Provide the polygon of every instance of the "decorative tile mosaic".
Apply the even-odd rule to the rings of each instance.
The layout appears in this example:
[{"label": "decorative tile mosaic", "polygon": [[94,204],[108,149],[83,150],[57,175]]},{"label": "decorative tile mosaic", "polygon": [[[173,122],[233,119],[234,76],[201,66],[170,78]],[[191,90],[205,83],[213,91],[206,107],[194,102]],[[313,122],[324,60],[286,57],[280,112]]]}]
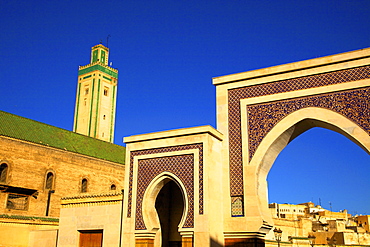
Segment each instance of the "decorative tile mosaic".
[{"label": "decorative tile mosaic", "polygon": [[232,217],[244,216],[243,196],[236,196],[231,198],[231,213]]},{"label": "decorative tile mosaic", "polygon": [[248,120],[249,146],[249,154],[251,159],[262,140],[266,135],[278,122],[291,113],[300,109],[311,107],[316,107],[328,109],[338,113],[346,117],[356,123],[369,133],[370,133],[370,110],[370,105],[369,101],[370,87],[358,90],[352,90],[333,93],[329,93],[316,96],[312,96],[297,98],[290,100],[283,100],[270,103],[253,105],[247,107]]},{"label": "decorative tile mosaic", "polygon": [[185,222],[183,227],[193,227],[194,225],[194,171],[193,167],[194,163],[194,154],[187,154],[189,155],[184,155],[147,159],[139,160],[138,169],[137,198],[136,207],[135,230],[141,230],[146,229],[142,214],[142,202],[145,191],[149,184],[156,176],[165,171],[173,174],[181,180],[185,186],[186,192],[189,195],[188,200],[189,205],[188,212],[186,217]]},{"label": "decorative tile mosaic", "polygon": [[[131,217],[132,207],[133,170],[134,158],[137,156],[152,154],[157,154],[176,151],[181,151],[185,150],[198,149],[199,155],[199,214],[204,214],[203,207],[203,146],[202,142],[197,144],[194,144],[175,146],[159,148],[134,151],[130,153],[130,167],[129,180],[128,203],[128,208],[127,217]],[[193,168],[194,164],[192,163],[190,168],[188,164],[178,164],[184,166],[182,172],[187,173],[189,177],[194,177],[193,172]],[[139,178],[138,185],[138,189],[141,183],[151,179],[145,177],[147,176],[150,177],[152,173],[145,173]],[[160,167],[164,169],[169,169],[165,164],[159,163],[155,163],[152,168],[152,172],[159,172],[156,167],[156,166]],[[192,187],[191,191],[187,191],[189,198],[188,197],[189,203],[191,199],[193,205],[194,196],[193,187]],[[187,226],[193,224],[193,216],[191,217],[187,217],[188,223],[187,221]],[[165,158],[176,157],[178,156],[172,156],[168,157],[158,158],[157,161],[166,162]],[[185,179],[187,180],[182,180],[186,188],[188,188],[189,179]],[[137,204],[141,202],[142,198],[137,197]],[[141,223],[135,222],[136,226],[142,227]],[[139,160],[139,170],[141,166],[141,161]],[[194,215],[193,210],[190,214]],[[156,160],[154,159],[146,159],[149,160]],[[145,193],[146,185],[144,191]],[[138,191],[139,194],[139,188]],[[138,213],[138,207],[137,210]],[[141,213],[141,207],[140,210]]]},{"label": "decorative tile mosaic", "polygon": [[232,89],[228,91],[228,109],[229,131],[229,147],[230,179],[230,192],[231,196],[243,195],[243,176],[241,128],[240,100],[242,99],[268,95],[280,93],[300,90],[337,84],[364,79],[370,78],[370,65],[366,66],[325,73],[314,75],[291,79],[278,81],[257,85],[246,87]]}]

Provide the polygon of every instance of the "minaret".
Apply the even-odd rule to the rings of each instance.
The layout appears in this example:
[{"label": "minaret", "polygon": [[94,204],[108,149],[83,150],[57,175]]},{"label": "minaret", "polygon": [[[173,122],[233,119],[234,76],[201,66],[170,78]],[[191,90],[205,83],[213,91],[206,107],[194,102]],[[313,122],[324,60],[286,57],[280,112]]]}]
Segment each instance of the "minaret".
[{"label": "minaret", "polygon": [[79,66],[78,77],[78,82],[74,120],[74,126],[73,131],[82,134],[109,142],[113,142],[114,136],[114,129],[116,105],[117,84],[118,76],[118,70],[108,66],[109,49],[101,44],[92,47],[90,64],[83,66]]}]

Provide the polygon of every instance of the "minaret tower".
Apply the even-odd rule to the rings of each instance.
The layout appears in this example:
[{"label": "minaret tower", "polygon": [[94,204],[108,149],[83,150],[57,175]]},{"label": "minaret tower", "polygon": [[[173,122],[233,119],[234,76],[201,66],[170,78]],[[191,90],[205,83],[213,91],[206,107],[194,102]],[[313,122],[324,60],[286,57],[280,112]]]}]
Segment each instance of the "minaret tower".
[{"label": "minaret tower", "polygon": [[92,47],[90,64],[83,66],[79,66],[78,77],[78,83],[76,100],[73,131],[82,134],[109,142],[113,142],[114,136],[114,129],[116,106],[117,83],[118,77],[118,70],[108,66],[109,49],[101,44],[95,45],[97,46]]}]

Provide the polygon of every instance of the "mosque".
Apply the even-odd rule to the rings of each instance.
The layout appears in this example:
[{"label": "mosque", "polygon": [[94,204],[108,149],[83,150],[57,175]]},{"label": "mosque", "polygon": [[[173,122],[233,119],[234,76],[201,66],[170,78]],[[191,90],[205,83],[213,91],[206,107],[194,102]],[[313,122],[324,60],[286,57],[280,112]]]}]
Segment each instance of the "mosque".
[{"label": "mosque", "polygon": [[273,219],[267,197],[267,176],[277,156],[289,142],[310,128],[323,127],[343,134],[370,154],[370,111],[369,103],[370,81],[370,48],[235,74],[212,78],[216,89],[217,119],[217,129],[210,126],[203,126],[125,137],[126,148],[113,144],[118,71],[108,65],[109,49],[100,43],[92,48],[90,64],[79,67],[73,132],[61,129],[0,111],[0,189],[0,246],[56,246],[60,247],[85,246],[161,246],[165,247],[222,246],[297,246],[301,245],[310,246],[309,237],[318,232],[304,230],[297,232],[289,230],[291,226],[279,226],[281,236],[276,237],[277,221]]}]

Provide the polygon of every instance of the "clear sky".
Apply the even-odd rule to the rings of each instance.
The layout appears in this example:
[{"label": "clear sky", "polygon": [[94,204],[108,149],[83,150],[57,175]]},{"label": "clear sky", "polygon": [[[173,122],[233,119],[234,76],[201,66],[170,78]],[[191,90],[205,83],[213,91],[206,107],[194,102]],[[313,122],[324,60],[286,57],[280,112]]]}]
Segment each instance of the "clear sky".
[{"label": "clear sky", "polygon": [[[102,41],[105,45],[109,34],[110,61],[119,73],[115,144],[123,145],[121,137],[157,131],[204,125],[216,127],[215,87],[211,84],[214,77],[370,47],[370,0],[331,0],[260,1],[240,0],[200,0],[86,1],[73,0],[53,1],[0,0],[0,53],[1,91],[0,110],[8,112],[66,129],[72,130],[78,66],[88,64],[90,60],[90,48]],[[348,209],[350,213],[370,214],[370,159],[368,154],[346,138],[331,131],[312,129],[299,137],[283,150],[274,165],[268,177],[270,202],[297,203],[312,201],[317,204],[321,201],[322,207],[335,210]]]}]

